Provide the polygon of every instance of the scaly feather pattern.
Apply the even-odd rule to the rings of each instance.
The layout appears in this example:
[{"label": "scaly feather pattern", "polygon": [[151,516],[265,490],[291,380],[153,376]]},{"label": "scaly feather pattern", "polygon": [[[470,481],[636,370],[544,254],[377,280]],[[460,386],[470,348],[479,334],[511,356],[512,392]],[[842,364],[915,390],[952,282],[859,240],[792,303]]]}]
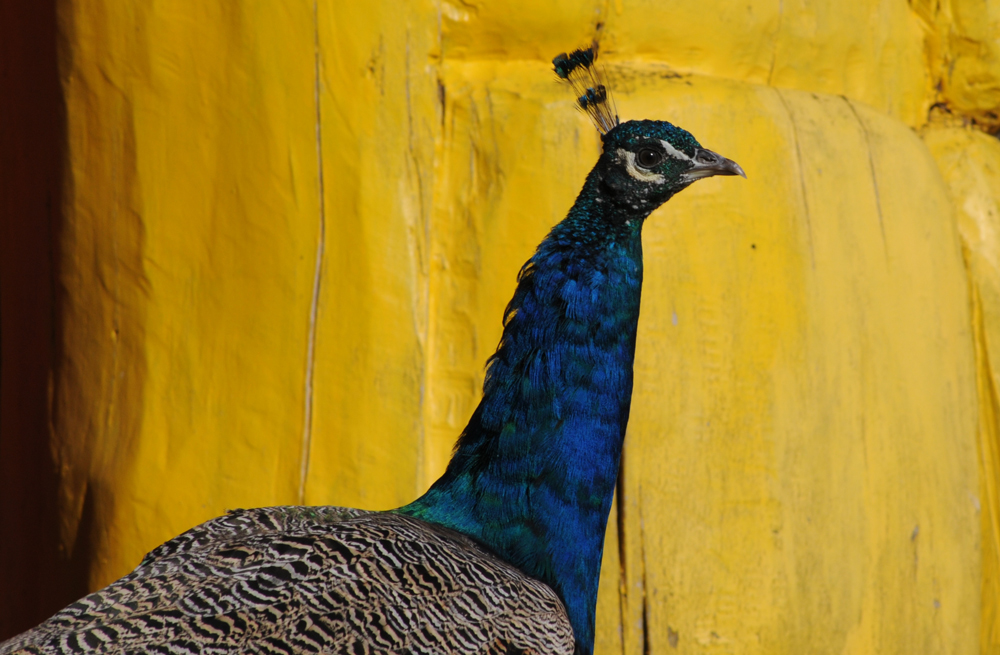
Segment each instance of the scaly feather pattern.
[{"label": "scaly feather pattern", "polygon": [[62,610],[38,627],[0,646],[0,653],[81,655],[91,653],[238,653],[272,655],[295,653],[571,653],[574,643],[564,609],[552,590],[527,576],[458,533],[404,516],[332,507],[275,507],[236,511],[196,527],[152,551],[131,574]]},{"label": "scaly feather pattern", "polygon": [[60,655],[150,653],[189,655],[344,653],[592,653],[598,585],[605,530],[617,479],[630,405],[642,278],[641,228],[649,213],[694,181],[713,175],[744,175],[738,164],[700,146],[690,133],[661,120],[619,123],[593,67],[596,52],[589,48],[555,58],[560,78],[590,81],[577,100],[602,130],[603,151],[567,217],[554,227],[522,269],[514,295],[505,313],[502,340],[488,364],[482,399],[461,436],[446,472],[423,497],[393,512],[379,513],[332,507],[278,507],[235,512],[199,526],[152,551],[133,573],[72,605],[35,628],[1,645],[0,654]]}]

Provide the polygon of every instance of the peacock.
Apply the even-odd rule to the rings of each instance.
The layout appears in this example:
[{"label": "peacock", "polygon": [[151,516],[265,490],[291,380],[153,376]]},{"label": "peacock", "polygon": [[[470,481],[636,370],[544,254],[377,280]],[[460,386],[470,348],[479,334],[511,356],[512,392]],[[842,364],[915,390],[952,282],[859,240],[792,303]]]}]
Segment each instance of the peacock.
[{"label": "peacock", "polygon": [[605,531],[617,480],[633,385],[633,366],[643,272],[641,233],[647,215],[696,180],[716,175],[744,175],[740,165],[705,148],[688,132],[663,120],[619,121],[614,101],[596,65],[597,49],[593,45],[553,59],[556,74],[574,87],[578,103],[600,131],[604,149],[567,216],[550,231],[518,274],[514,295],[504,313],[502,339],[487,363],[482,399],[458,440],[446,472],[417,500],[393,511],[375,512],[337,507],[284,506],[233,511],[196,527],[152,550],[130,574],[62,610],[38,626],[0,645],[0,653],[68,654],[95,653],[230,654],[379,653],[593,653],[599,575]]}]

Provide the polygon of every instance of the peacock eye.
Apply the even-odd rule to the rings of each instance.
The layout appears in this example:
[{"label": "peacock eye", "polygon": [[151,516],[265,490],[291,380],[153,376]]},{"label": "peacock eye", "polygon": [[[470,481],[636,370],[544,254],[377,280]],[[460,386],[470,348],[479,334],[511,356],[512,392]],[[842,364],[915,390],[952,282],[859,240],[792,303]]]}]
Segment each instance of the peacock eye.
[{"label": "peacock eye", "polygon": [[636,159],[638,164],[644,168],[651,168],[657,165],[662,161],[663,157],[661,152],[652,148],[644,148],[639,151]]}]

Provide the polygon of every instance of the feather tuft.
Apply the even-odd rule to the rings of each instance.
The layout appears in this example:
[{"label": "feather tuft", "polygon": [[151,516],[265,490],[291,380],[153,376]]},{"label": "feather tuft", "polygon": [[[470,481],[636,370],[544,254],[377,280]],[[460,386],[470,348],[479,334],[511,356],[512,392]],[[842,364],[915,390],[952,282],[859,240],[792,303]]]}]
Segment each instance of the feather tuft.
[{"label": "feather tuft", "polygon": [[603,79],[603,75],[596,65],[598,47],[595,42],[591,47],[576,50],[568,54],[563,53],[555,57],[552,62],[557,76],[571,85],[577,96],[577,106],[587,114],[600,132],[604,135],[620,123],[613,97]]}]

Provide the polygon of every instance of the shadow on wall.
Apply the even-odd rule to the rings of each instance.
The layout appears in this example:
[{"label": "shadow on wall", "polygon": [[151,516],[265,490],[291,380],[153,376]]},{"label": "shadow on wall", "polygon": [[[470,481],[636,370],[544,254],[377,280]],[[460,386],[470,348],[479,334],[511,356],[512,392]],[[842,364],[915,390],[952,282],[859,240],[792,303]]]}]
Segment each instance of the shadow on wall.
[{"label": "shadow on wall", "polygon": [[49,448],[50,413],[48,394],[50,376],[58,356],[58,298],[56,262],[57,238],[62,224],[61,191],[65,126],[65,110],[58,74],[58,35],[56,0],[0,0],[0,641],[27,629],[86,592],[89,535],[86,509],[74,554],[60,551],[57,507],[58,473]]}]

